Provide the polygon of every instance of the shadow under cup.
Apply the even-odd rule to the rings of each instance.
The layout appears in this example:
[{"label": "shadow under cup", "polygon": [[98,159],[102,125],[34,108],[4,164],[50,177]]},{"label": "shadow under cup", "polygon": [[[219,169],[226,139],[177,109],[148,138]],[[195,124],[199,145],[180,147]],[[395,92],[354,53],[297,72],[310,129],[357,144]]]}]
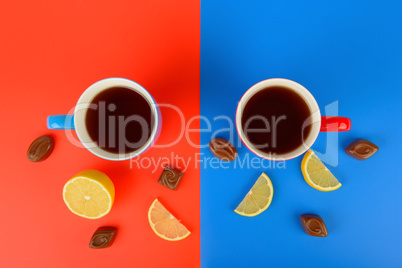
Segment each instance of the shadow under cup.
[{"label": "shadow under cup", "polygon": [[138,84],[128,79],[116,78],[108,78],[100,81],[92,85],[83,93],[78,102],[74,114],[74,122],[77,135],[80,140],[87,149],[99,157],[111,160],[124,160],[132,158],[142,153],[152,146],[157,138],[160,130],[160,120],[159,111],[154,100],[148,92]]},{"label": "shadow under cup", "polygon": [[301,85],[291,80],[278,78],[264,80],[251,87],[243,96],[238,105],[236,113],[236,127],[240,138],[245,145],[255,154],[263,158],[270,160],[286,160],[294,158],[306,152],[314,143],[320,131],[321,123],[321,117],[319,108],[317,102],[309,91]]}]

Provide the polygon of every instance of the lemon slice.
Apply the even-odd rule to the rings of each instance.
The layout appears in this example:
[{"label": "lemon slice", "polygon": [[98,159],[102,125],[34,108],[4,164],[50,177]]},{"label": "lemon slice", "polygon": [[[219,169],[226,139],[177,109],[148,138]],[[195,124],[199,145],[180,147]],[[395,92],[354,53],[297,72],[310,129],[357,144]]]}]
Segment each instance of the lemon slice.
[{"label": "lemon slice", "polygon": [[63,192],[63,198],[65,203],[70,210],[70,211],[79,216],[89,219],[97,219],[102,217],[109,213],[112,207],[115,195],[114,185],[107,175],[97,170],[87,170],[77,174],[64,185]]},{"label": "lemon slice", "polygon": [[268,208],[271,203],[273,195],[273,187],[271,181],[268,176],[264,173],[262,173],[255,183],[251,189],[247,194],[242,201],[234,211],[238,214],[243,216],[252,217],[258,215],[263,212]]},{"label": "lemon slice", "polygon": [[304,156],[302,161],[301,168],[303,176],[305,180],[309,185],[315,189],[322,191],[333,191],[341,187],[342,185],[315,154],[312,150],[309,150]]},{"label": "lemon slice", "polygon": [[187,230],[187,228],[178,220],[156,199],[155,199],[149,209],[148,214],[148,219],[151,227],[155,234],[162,238],[166,240],[172,241],[176,241],[181,240],[189,236],[191,232]]}]

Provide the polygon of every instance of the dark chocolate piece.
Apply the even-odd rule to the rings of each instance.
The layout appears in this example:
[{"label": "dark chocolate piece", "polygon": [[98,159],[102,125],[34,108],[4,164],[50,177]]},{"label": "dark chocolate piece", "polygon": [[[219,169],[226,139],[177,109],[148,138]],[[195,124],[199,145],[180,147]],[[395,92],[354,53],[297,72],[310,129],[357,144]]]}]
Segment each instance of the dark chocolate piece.
[{"label": "dark chocolate piece", "polygon": [[28,150],[27,155],[28,159],[33,162],[39,162],[44,160],[49,157],[53,150],[54,146],[54,139],[50,136],[41,136],[32,142]]},{"label": "dark chocolate piece", "polygon": [[300,217],[301,224],[306,234],[313,236],[320,237],[324,237],[328,236],[328,232],[325,225],[324,221],[322,220],[320,216],[311,214],[302,214]]},{"label": "dark chocolate piece", "polygon": [[345,149],[345,153],[353,158],[354,158],[361,161],[367,159],[373,155],[377,152],[379,148],[374,144],[366,140],[362,139],[358,139],[349,144]]},{"label": "dark chocolate piece", "polygon": [[117,233],[117,229],[114,227],[101,227],[96,230],[91,239],[89,245],[89,247],[95,249],[99,249],[109,247],[111,246],[115,238]]},{"label": "dark chocolate piece", "polygon": [[177,187],[180,182],[182,177],[183,177],[184,173],[170,166],[166,166],[161,175],[158,182],[163,185],[173,190],[176,190]]},{"label": "dark chocolate piece", "polygon": [[228,141],[224,139],[220,138],[216,138],[212,140],[211,140],[209,144],[209,148],[214,155],[218,158],[222,160],[228,161],[232,161],[236,159],[237,155],[237,151],[235,147]]}]

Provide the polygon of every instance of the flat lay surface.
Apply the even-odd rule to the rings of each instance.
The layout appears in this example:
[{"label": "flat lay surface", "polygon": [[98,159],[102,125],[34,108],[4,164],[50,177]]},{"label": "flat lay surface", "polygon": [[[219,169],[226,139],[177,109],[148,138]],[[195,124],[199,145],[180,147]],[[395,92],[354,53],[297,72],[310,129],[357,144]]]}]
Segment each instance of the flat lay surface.
[{"label": "flat lay surface", "polygon": [[[198,267],[200,262],[199,171],[192,164],[187,170],[176,192],[157,183],[164,167],[140,159],[168,158],[169,164],[174,156],[193,161],[196,150],[184,140],[168,148],[152,148],[135,161],[112,162],[97,157],[81,146],[77,141],[75,133],[46,129],[46,118],[50,115],[71,113],[80,96],[87,87],[99,80],[110,77],[124,77],[137,82],[150,92],[158,103],[179,106],[186,119],[199,114],[199,2],[179,1],[162,2],[158,1],[22,1],[3,3],[0,13],[1,30],[0,59],[2,88],[0,94],[3,101],[1,108],[3,129],[0,134],[5,146],[1,159],[0,209],[1,213],[0,228],[5,230],[0,248],[0,267]],[[86,169],[95,169],[105,173],[114,183],[116,194],[113,206],[109,214],[97,220],[84,219],[71,213],[63,201],[62,191],[65,183],[76,174]],[[148,223],[148,210],[156,197],[192,232],[190,236],[179,242],[168,242],[155,235]],[[55,140],[54,152],[45,161],[36,163],[30,162],[27,157],[28,147],[38,136],[51,134]],[[174,127],[180,120],[180,115],[173,109],[161,107],[163,124],[170,127],[163,128],[157,144],[161,145],[173,142],[181,131],[179,127]],[[90,249],[89,242],[96,229],[102,226],[114,226],[119,230],[112,246],[106,249]],[[198,142],[199,134],[192,133],[193,142]],[[196,121],[192,127],[197,127]]]},{"label": "flat lay surface", "polygon": [[[202,267],[372,267],[400,267],[402,263],[400,251],[402,246],[402,215],[400,210],[402,182],[400,175],[402,171],[398,154],[402,149],[400,137],[402,126],[395,121],[402,116],[400,105],[402,96],[402,37],[399,33],[402,23],[400,12],[402,5],[399,1],[250,1],[205,1],[201,5],[201,114],[211,121],[212,132],[201,133],[201,144],[207,144],[216,130],[232,127],[227,119],[214,117],[226,115],[234,122],[237,103],[247,89],[256,83],[268,78],[288,78],[305,86],[315,97],[323,115],[344,116],[351,118],[353,126],[349,132],[325,134],[321,133],[312,148],[323,155],[318,155],[343,186],[332,192],[321,192],[312,188],[304,181],[300,167],[302,156],[286,162],[286,167],[269,161],[240,166],[248,158],[254,157],[243,144],[237,148],[238,160],[217,168],[219,164],[202,166],[201,173],[201,259]],[[272,202],[266,211],[253,218],[242,217],[233,211],[263,171],[272,181],[274,192]],[[344,149],[357,138],[363,138],[377,145],[380,150],[370,158],[361,162],[345,154]],[[305,234],[300,223],[299,216],[304,213],[321,215],[328,231],[328,237],[313,237]],[[218,133],[218,137],[233,140],[233,144],[239,145],[236,130],[231,138],[229,131]],[[201,152],[212,158],[212,154],[206,146]],[[208,125],[201,121],[201,127]]]},{"label": "flat lay surface", "polygon": [[[0,267],[217,267],[402,267],[401,165],[399,153],[402,149],[401,135],[402,63],[402,2],[394,0],[377,1],[343,0],[335,2],[286,0],[282,1],[191,1],[183,0],[161,1],[29,1],[5,2],[0,11],[0,63],[2,131],[3,150],[1,155],[0,227],[3,231],[3,241],[0,245]],[[352,123],[350,132],[321,132],[311,148],[325,167],[315,158],[303,171],[328,168],[333,177],[327,171],[319,173],[330,181],[331,187],[313,175],[305,180],[302,171],[302,155],[284,162],[265,160],[251,153],[239,138],[235,123],[236,108],[244,93],[256,83],[269,78],[285,78],[293,80],[307,88],[316,99],[322,115],[348,117]],[[80,95],[93,83],[108,77],[122,77],[135,81],[146,89],[161,107],[162,130],[155,146],[138,157],[124,161],[109,161],[96,156],[83,147],[73,130],[48,130],[46,120],[49,115],[72,114]],[[103,192],[104,212],[113,206],[108,214],[98,219],[86,219],[73,214],[63,200],[63,186],[77,174],[91,168],[106,174],[114,184],[115,193],[107,182],[92,191]],[[378,150],[372,156],[362,161],[357,150],[357,140]],[[73,203],[88,196],[74,188],[65,199]],[[54,142],[54,148],[36,155],[39,149]],[[95,235],[97,230],[107,238],[106,242]],[[260,206],[250,207],[254,199]]]}]

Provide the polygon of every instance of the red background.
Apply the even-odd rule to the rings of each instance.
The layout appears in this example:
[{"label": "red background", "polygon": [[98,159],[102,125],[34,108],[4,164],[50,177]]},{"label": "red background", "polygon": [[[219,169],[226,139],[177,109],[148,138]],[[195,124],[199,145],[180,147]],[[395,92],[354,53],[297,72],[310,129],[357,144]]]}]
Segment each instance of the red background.
[{"label": "red background", "polygon": [[[8,1],[3,3],[0,12],[1,37],[0,50],[1,105],[2,127],[0,138],[2,142],[0,202],[2,239],[0,246],[0,267],[198,267],[200,262],[199,170],[193,165],[186,171],[181,184],[176,192],[159,185],[157,181],[163,167],[152,173],[153,168],[130,168],[130,161],[112,162],[98,158],[85,149],[79,148],[70,143],[64,131],[47,130],[46,117],[53,114],[64,114],[73,108],[81,93],[92,83],[107,77],[124,77],[138,82],[150,92],[157,102],[174,104],[182,110],[187,121],[193,116],[199,114],[199,87],[200,13],[198,1],[175,0],[163,1],[41,1]],[[116,189],[116,198],[111,213],[98,220],[88,220],[72,214],[65,205],[62,198],[62,189],[66,181],[78,172],[92,168],[105,172],[114,182]],[[177,242],[165,241],[155,235],[148,224],[147,213],[149,207],[155,198],[159,199],[171,212],[185,224],[192,233],[188,238]],[[39,163],[30,163],[25,155],[33,139],[46,134],[52,134],[57,144],[52,154],[46,161]],[[116,240],[111,248],[100,250],[89,249],[88,243],[96,228],[107,225],[116,226],[119,230]],[[171,153],[192,161],[199,149],[193,148],[183,139],[171,148],[148,150],[143,157],[170,157]],[[163,129],[157,144],[163,144],[174,140],[180,133],[179,116],[171,110],[162,109]],[[192,133],[193,142],[199,143],[199,134]],[[193,127],[199,126],[197,120]]]}]

